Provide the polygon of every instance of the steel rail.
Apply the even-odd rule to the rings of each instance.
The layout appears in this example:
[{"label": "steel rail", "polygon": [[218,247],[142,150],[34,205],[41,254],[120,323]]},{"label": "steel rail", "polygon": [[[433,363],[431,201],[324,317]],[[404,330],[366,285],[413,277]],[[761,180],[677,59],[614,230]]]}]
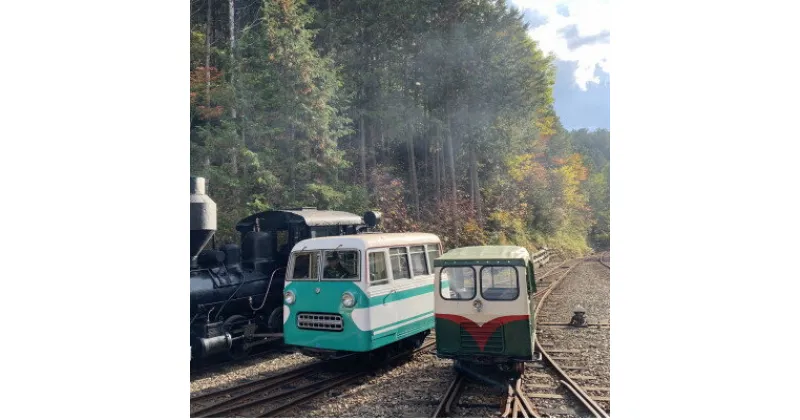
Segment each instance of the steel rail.
[{"label": "steel rail", "polygon": [[[260,418],[272,417],[290,408],[295,406],[296,403],[308,400],[324,392],[368,374],[371,370],[366,370],[354,373],[346,376],[342,379],[335,382],[331,383],[320,389],[307,394],[305,394],[300,397],[284,403],[277,407],[258,416]],[[423,343],[419,348],[403,352],[392,357],[385,361],[388,363],[410,355],[414,355],[422,352],[433,346],[435,344],[435,340],[430,340],[426,343]]]},{"label": "steel rail", "polygon": [[190,375],[195,378],[206,374],[218,369],[222,369],[231,366],[244,363],[250,361],[282,351],[286,349],[281,338],[271,338],[266,340],[253,347],[270,346],[265,349],[251,353],[235,359],[218,361],[211,361],[202,359],[198,359],[190,364]]},{"label": "steel rail", "polygon": [[225,389],[202,395],[192,398],[191,402],[195,403],[199,401],[233,392],[245,388],[258,385],[258,387],[254,389],[235,395],[226,399],[199,409],[190,414],[191,417],[195,417],[202,416],[221,407],[235,402],[257,393],[267,391],[285,384],[285,382],[303,376],[316,370],[325,364],[318,362],[310,365],[272,376],[259,380],[241,384]]},{"label": "steel rail", "polygon": [[448,417],[452,412],[452,406],[458,399],[464,387],[465,376],[461,373],[457,373],[456,376],[448,387],[439,404],[431,417],[434,418],[439,418]]},{"label": "steel rail", "polygon": [[[538,350],[542,355],[542,359],[552,367],[561,378],[561,383],[576,396],[579,402],[594,416],[600,418],[607,418],[610,416],[573,380],[566,373],[551,357],[544,349],[541,345],[537,337],[535,345]],[[569,268],[556,282],[552,283],[541,297],[534,312],[534,319],[538,319],[538,314],[548,296],[567,275],[570,271],[583,263],[583,260]]]},{"label": "steel rail", "polygon": [[[293,378],[318,368],[325,364],[325,362],[316,362],[302,366],[298,368],[274,374],[264,378],[235,385],[230,387],[209,392],[191,397],[190,402],[194,403],[214,397],[232,393],[242,389],[258,385],[270,386],[275,381],[292,379]],[[235,398],[239,398],[238,394]]]},{"label": "steel rail", "polygon": [[[304,386],[284,391],[277,394],[269,395],[258,398],[242,403],[228,406],[232,401],[237,401],[257,393],[267,391],[282,384],[278,380],[274,387],[271,382],[267,387],[248,392],[244,396],[238,396],[215,405],[215,410],[205,408],[193,413],[191,417],[216,417],[223,416],[227,417],[231,414],[241,410],[265,403],[275,401],[291,395],[297,395],[307,390],[311,391],[278,406],[260,415],[259,417],[269,417],[287,409],[302,401],[307,400],[321,393],[368,374],[370,370],[366,369],[352,373],[344,373],[320,380]],[[388,359],[387,363],[409,355],[417,354],[433,346],[436,342],[432,339],[417,349],[403,352]],[[321,366],[315,364],[316,368]]]},{"label": "steel rail", "polygon": [[608,262],[603,261],[603,257],[605,256],[609,256],[610,254],[611,253],[607,251],[603,253],[598,257],[598,262],[610,270],[610,264],[606,263]]},{"label": "steel rail", "polygon": [[500,417],[507,418],[509,417],[514,418],[539,418],[541,417],[535,409],[530,401],[527,397],[522,389],[522,378],[517,378],[514,382],[513,386],[509,384],[508,387],[505,408]]},{"label": "steel rail", "polygon": [[522,389],[522,383],[521,378],[516,381],[514,390],[517,396],[520,406],[527,412],[526,415],[527,417],[540,418],[540,416],[534,407],[532,403],[527,397]]}]

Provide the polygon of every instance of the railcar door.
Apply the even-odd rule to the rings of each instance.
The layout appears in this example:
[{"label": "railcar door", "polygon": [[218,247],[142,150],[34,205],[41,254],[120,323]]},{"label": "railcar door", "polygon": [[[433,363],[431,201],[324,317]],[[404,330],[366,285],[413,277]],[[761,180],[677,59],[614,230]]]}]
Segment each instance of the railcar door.
[{"label": "railcar door", "polygon": [[535,348],[536,332],[536,320],[534,315],[535,311],[535,302],[532,295],[536,292],[536,283],[534,265],[531,261],[528,261],[526,269],[527,278],[526,285],[527,289],[525,294],[528,299],[527,305],[530,322],[530,342],[532,354]]},{"label": "railcar door", "polygon": [[484,324],[480,328],[480,334],[474,334],[476,339],[484,340],[483,352],[492,353],[515,358],[527,358],[530,353],[530,343],[529,300],[527,292],[527,278],[525,266],[497,264],[481,266],[478,272],[479,282],[478,294],[473,301],[473,308],[476,316],[483,320]]}]

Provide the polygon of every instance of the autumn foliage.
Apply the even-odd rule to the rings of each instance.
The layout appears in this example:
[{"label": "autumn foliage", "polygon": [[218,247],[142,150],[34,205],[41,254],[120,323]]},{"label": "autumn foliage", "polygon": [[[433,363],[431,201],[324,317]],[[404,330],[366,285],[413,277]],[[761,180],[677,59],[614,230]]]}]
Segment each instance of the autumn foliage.
[{"label": "autumn foliage", "polygon": [[[254,211],[301,206],[350,211],[359,214],[370,208],[383,211],[383,230],[395,232],[424,231],[439,235],[446,248],[484,244],[518,244],[534,251],[542,247],[558,248],[576,255],[609,243],[608,166],[610,134],[606,131],[565,131],[553,108],[554,63],[529,36],[521,13],[507,7],[508,1],[409,0],[313,2],[286,0],[237,3],[235,19],[230,20],[228,3],[192,2],[190,89],[192,174],[208,178],[209,193],[218,203],[219,235],[235,238],[234,221]],[[213,7],[212,20],[207,22],[206,5]]]}]

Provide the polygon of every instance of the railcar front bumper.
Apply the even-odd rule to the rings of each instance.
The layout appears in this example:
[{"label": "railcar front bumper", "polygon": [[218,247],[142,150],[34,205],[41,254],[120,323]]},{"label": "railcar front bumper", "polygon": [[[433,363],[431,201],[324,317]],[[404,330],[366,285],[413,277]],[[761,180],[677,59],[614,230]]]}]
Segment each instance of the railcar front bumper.
[{"label": "railcar front bumper", "polygon": [[437,352],[438,357],[468,362],[478,364],[499,364],[513,362],[534,362],[541,361],[542,358],[540,353],[536,352],[530,357],[524,357],[500,355],[472,354],[466,353],[449,353]]}]

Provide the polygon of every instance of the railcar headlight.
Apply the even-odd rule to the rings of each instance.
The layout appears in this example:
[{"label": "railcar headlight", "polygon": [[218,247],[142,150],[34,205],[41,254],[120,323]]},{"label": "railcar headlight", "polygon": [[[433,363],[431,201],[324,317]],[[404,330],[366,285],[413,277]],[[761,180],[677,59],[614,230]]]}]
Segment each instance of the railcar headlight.
[{"label": "railcar headlight", "polygon": [[342,294],[342,304],[346,307],[352,307],[354,306],[356,301],[355,297],[352,293],[348,292],[346,292]]},{"label": "railcar headlight", "polygon": [[294,292],[290,291],[286,291],[284,294],[284,301],[287,305],[291,305],[295,302],[296,298]]}]

